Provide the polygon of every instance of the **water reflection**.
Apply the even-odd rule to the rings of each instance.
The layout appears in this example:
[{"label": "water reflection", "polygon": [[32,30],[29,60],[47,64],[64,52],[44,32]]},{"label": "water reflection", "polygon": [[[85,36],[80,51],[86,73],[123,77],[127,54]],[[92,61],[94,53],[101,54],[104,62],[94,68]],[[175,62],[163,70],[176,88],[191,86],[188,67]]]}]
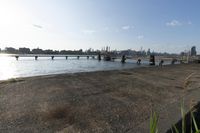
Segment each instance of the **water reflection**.
[{"label": "water reflection", "polygon": [[11,58],[4,57],[0,57],[0,80],[6,80],[4,79],[14,78],[15,76],[13,75],[17,75],[14,73],[16,72],[16,68],[15,63],[14,64],[11,60]]},{"label": "water reflection", "polygon": [[[15,57],[10,57],[0,56],[0,80],[3,80],[11,78],[22,77],[37,76],[42,75],[55,74],[66,73],[87,72],[94,71],[107,70],[124,69],[129,68],[140,67],[133,60],[129,61],[127,59],[127,63],[123,64],[122,64],[120,60],[115,60],[117,61],[113,62],[100,61],[92,59],[87,60],[87,58],[85,58],[81,57],[78,61],[76,57],[72,58],[71,57],[66,60],[65,57],[57,57],[53,60],[49,57],[39,57],[37,61],[35,61],[34,57],[20,57],[18,61],[16,61]],[[146,62],[145,64],[144,61],[142,66],[145,66]]]}]

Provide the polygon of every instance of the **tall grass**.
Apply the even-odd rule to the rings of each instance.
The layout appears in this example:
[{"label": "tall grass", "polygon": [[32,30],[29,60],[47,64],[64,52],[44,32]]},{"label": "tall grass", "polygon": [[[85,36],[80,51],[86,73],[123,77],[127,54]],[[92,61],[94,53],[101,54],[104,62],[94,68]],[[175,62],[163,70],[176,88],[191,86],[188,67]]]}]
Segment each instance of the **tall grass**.
[{"label": "tall grass", "polygon": [[158,133],[158,125],[157,127],[158,123],[158,117],[156,113],[154,112],[151,113],[150,122],[150,133]]},{"label": "tall grass", "polygon": [[[172,126],[171,131],[173,133],[186,133],[186,129],[188,128],[186,124],[186,113],[184,109],[183,104],[181,106],[181,118],[182,116],[181,125],[182,123],[181,129],[179,129],[174,125]],[[150,133],[158,133],[159,129],[158,131],[158,116],[154,111],[152,114],[151,112],[150,123]],[[197,121],[195,119],[194,114],[191,110],[190,112],[190,119],[191,117],[190,126],[191,124],[190,129],[190,133],[200,133],[200,129],[197,125]],[[192,127],[193,124],[194,130]]]}]

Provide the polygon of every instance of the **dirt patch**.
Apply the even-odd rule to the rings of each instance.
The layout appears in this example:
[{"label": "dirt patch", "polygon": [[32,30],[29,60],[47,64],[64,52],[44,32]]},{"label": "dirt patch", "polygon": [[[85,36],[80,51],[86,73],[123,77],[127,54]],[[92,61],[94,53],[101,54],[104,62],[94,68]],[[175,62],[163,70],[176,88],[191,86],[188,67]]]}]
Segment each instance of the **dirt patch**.
[{"label": "dirt patch", "polygon": [[134,73],[126,72],[120,72],[121,75],[132,75]]},{"label": "dirt patch", "polygon": [[65,119],[67,123],[72,124],[76,121],[74,119],[74,115],[73,111],[74,111],[70,106],[66,107],[67,106],[61,107],[62,106],[58,107],[54,107],[54,109],[50,109],[46,112],[43,112],[42,114],[44,118],[45,121],[54,120]]}]

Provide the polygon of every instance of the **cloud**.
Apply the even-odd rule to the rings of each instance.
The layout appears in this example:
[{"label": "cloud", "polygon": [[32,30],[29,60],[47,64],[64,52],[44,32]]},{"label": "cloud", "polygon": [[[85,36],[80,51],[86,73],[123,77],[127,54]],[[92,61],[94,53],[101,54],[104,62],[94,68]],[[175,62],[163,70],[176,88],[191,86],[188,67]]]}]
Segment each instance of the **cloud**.
[{"label": "cloud", "polygon": [[130,28],[130,26],[123,26],[122,29],[125,30],[129,30]]},{"label": "cloud", "polygon": [[138,39],[140,40],[144,38],[144,36],[142,35],[138,35],[137,38]]},{"label": "cloud", "polygon": [[188,25],[192,25],[192,22],[190,21],[188,21]]},{"label": "cloud", "polygon": [[121,27],[122,29],[123,30],[127,30],[135,28],[133,27],[135,26],[126,25]]},{"label": "cloud", "polygon": [[87,34],[93,34],[97,32],[94,30],[82,30],[82,33]]},{"label": "cloud", "polygon": [[180,26],[183,24],[177,20],[173,20],[171,21],[166,23],[166,26],[172,26],[170,27]]},{"label": "cloud", "polygon": [[41,29],[44,28],[40,25],[33,24],[33,27]]}]

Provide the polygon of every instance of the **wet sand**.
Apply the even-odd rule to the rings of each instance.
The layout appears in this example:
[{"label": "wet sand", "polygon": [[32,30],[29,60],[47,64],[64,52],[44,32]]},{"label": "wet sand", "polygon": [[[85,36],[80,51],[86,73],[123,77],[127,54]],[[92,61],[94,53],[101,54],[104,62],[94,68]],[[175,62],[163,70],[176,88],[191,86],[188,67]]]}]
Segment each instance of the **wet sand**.
[{"label": "wet sand", "polygon": [[180,118],[180,104],[183,98],[187,107],[191,104],[195,104],[200,101],[200,65],[198,64],[182,65],[165,66],[162,68],[157,67],[143,68],[138,68],[126,70],[105,71],[73,74],[66,74],[43,76],[15,79],[4,81],[0,81],[0,131],[5,133],[10,132],[22,133],[23,132],[43,132],[48,133],[59,132],[74,133],[79,132],[88,133],[92,132],[99,133],[131,133],[135,132],[142,133],[149,132],[149,118],[152,109],[159,114],[159,126],[160,132],[166,132],[173,123],[177,122]]}]

